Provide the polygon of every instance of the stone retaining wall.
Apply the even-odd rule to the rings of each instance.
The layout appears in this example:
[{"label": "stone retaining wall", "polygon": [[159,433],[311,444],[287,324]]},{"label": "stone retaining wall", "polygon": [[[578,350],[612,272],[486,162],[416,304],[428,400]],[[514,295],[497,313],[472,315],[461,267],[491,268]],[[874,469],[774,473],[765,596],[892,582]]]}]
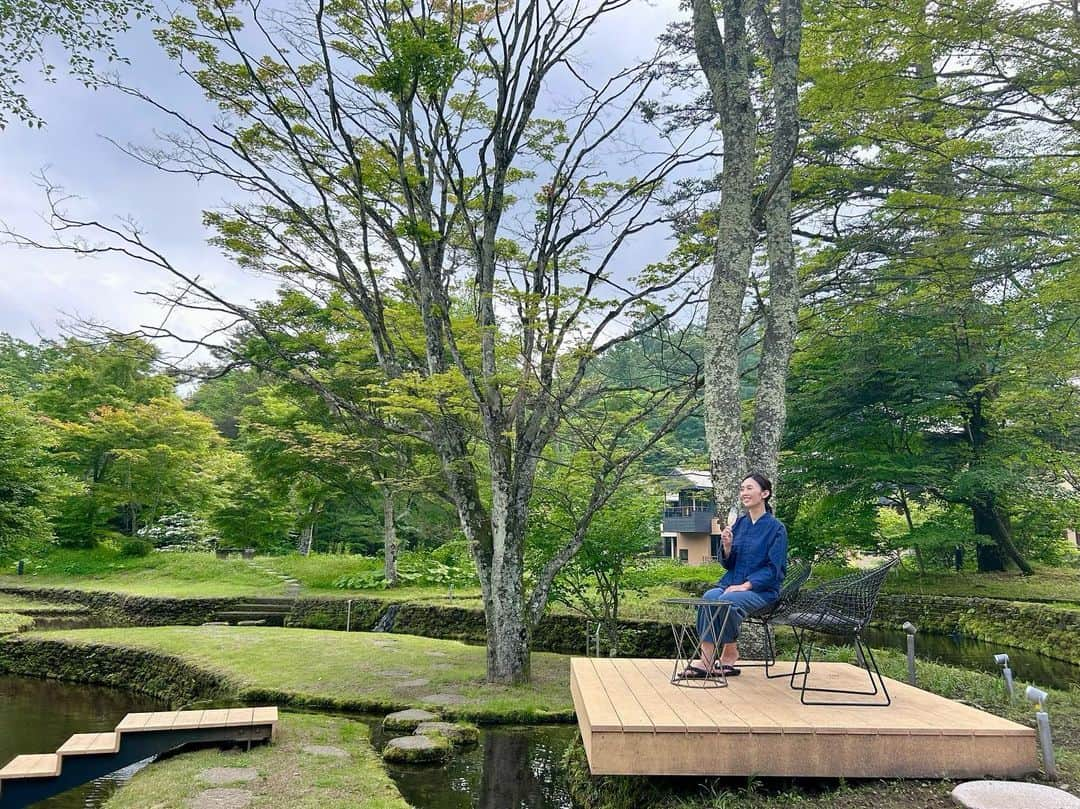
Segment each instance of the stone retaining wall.
[{"label": "stone retaining wall", "polygon": [[243,598],[166,598],[139,596],[117,593],[71,589],[0,587],[0,592],[23,596],[29,599],[81,604],[88,608],[101,623],[149,626],[172,625],[195,625],[211,621],[217,613],[243,602]]},{"label": "stone retaining wall", "polygon": [[239,690],[227,678],[198,668],[179,658],[156,652],[112,646],[80,644],[39,637],[24,637],[14,636],[0,643],[0,673],[115,687],[146,694],[164,700],[174,709],[202,701],[235,697]]}]

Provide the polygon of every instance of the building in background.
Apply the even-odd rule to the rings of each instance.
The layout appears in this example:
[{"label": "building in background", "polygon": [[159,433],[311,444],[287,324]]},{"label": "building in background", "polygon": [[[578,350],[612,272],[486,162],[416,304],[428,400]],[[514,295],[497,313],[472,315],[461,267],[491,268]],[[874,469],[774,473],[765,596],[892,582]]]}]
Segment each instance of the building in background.
[{"label": "building in background", "polygon": [[668,477],[661,527],[661,541],[658,549],[659,555],[678,560],[691,565],[699,565],[713,562],[719,554],[722,521],[718,517],[713,495],[711,476],[708,471],[674,469]]}]

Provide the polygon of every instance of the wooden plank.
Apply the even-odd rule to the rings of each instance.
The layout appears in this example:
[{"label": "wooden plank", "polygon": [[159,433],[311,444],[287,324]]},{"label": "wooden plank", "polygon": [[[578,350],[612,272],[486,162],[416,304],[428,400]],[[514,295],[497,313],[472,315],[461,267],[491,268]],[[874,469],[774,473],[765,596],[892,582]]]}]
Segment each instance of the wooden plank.
[{"label": "wooden plank", "polygon": [[669,702],[679,713],[698,717],[707,724],[705,728],[694,727],[709,732],[718,732],[741,733],[749,732],[749,728],[744,720],[732,711],[723,695],[730,689],[722,687],[711,687],[681,686],[670,683],[670,674],[673,661],[651,660],[653,669],[658,675],[666,672],[669,690],[668,695]]},{"label": "wooden plank", "polygon": [[736,718],[724,709],[703,711],[699,703],[689,698],[688,692],[706,690],[697,688],[679,686],[672,683],[670,678],[673,671],[674,661],[667,661],[652,659],[642,659],[634,662],[664,697],[666,702],[674,713],[681,717],[687,732],[713,733],[732,728],[732,722],[737,722]]},{"label": "wooden plank", "polygon": [[619,717],[594,669],[590,660],[586,658],[572,658],[571,663],[571,677],[577,688],[582,700],[582,712],[586,715],[590,727],[594,730],[616,730],[621,731],[622,727]]},{"label": "wooden plank", "polygon": [[254,709],[250,708],[238,708],[234,709],[228,709],[228,713],[225,724],[230,727],[241,726],[250,726],[252,723]]},{"label": "wooden plank", "polygon": [[171,730],[180,712],[178,711],[169,711],[165,712],[153,712],[142,727],[140,731],[148,731]]},{"label": "wooden plank", "polygon": [[278,720],[278,708],[275,706],[264,706],[262,707],[256,707],[252,709],[252,724],[257,724],[276,723]]},{"label": "wooden plank", "polygon": [[26,754],[17,756],[8,763],[0,772],[0,779],[13,779],[51,777],[57,775],[60,770],[60,756],[54,753],[49,754]]},{"label": "wooden plank", "polygon": [[117,752],[119,744],[119,734],[115,732],[98,732],[94,733],[73,734],[56,752],[64,756],[102,754],[109,754]]},{"label": "wooden plank", "polygon": [[657,732],[686,732],[690,730],[716,732],[715,723],[690,711],[678,711],[670,694],[672,687],[669,677],[659,678],[647,660],[630,659],[621,662],[620,672],[627,687],[636,690],[645,707],[649,712]]},{"label": "wooden plank", "polygon": [[172,726],[172,730],[195,729],[201,726],[204,710],[184,710],[178,711]]},{"label": "wooden plank", "polygon": [[592,658],[591,661],[597,676],[604,687],[609,700],[618,715],[623,732],[654,732],[655,728],[648,711],[642,706],[635,691],[626,685],[620,673],[620,666],[616,660],[608,658]]},{"label": "wooden plank", "polygon": [[137,731],[144,727],[146,723],[152,715],[152,712],[137,712],[127,714],[116,726],[117,732],[126,732]]},{"label": "wooden plank", "polygon": [[228,709],[211,709],[205,711],[200,722],[200,727],[206,728],[211,727],[220,727],[225,725],[228,717]]}]

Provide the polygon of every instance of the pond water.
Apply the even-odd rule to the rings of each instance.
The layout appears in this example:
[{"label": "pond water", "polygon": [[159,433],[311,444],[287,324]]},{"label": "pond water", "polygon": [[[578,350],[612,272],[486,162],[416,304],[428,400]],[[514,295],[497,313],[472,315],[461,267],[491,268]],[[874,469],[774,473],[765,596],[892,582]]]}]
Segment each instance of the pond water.
[{"label": "pond water", "polygon": [[[53,752],[73,733],[112,730],[127,712],[161,710],[166,707],[159,701],[125,692],[120,690],[0,675],[0,767],[18,754]],[[37,804],[34,809],[82,809],[101,806],[112,793],[138,769],[136,765]]]},{"label": "pond water", "polygon": [[[566,790],[561,761],[564,753],[577,734],[576,725],[481,729],[479,745],[456,754],[444,767],[390,766],[390,773],[406,801],[419,809],[572,809],[573,805]],[[380,750],[386,739],[375,724],[372,739]]]},{"label": "pond water", "polygon": [[[1011,667],[1017,682],[1064,690],[1080,687],[1080,666],[1046,657],[1030,651],[955,635],[941,635],[918,633],[916,637],[916,658],[944,663],[972,670],[1000,674],[1000,667],[992,661],[994,654],[1005,653],[1009,655]],[[906,633],[898,630],[870,629],[868,639],[872,648],[887,648],[906,654]]]}]

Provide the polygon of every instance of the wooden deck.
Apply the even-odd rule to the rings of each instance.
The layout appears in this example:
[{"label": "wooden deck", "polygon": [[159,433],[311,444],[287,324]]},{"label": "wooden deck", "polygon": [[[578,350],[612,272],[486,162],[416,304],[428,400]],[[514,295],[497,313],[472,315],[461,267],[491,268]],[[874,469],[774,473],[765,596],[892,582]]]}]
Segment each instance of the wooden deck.
[{"label": "wooden deck", "polygon": [[[574,658],[571,665],[571,690],[591,771],[597,775],[731,775],[835,777],[943,777],[1018,776],[1038,769],[1035,730],[887,678],[893,701],[890,707],[803,706],[786,679],[766,679],[762,668],[747,667],[724,688],[687,688],[671,684],[672,660]],[[867,688],[866,673],[844,663],[814,663],[812,685]]]}]

